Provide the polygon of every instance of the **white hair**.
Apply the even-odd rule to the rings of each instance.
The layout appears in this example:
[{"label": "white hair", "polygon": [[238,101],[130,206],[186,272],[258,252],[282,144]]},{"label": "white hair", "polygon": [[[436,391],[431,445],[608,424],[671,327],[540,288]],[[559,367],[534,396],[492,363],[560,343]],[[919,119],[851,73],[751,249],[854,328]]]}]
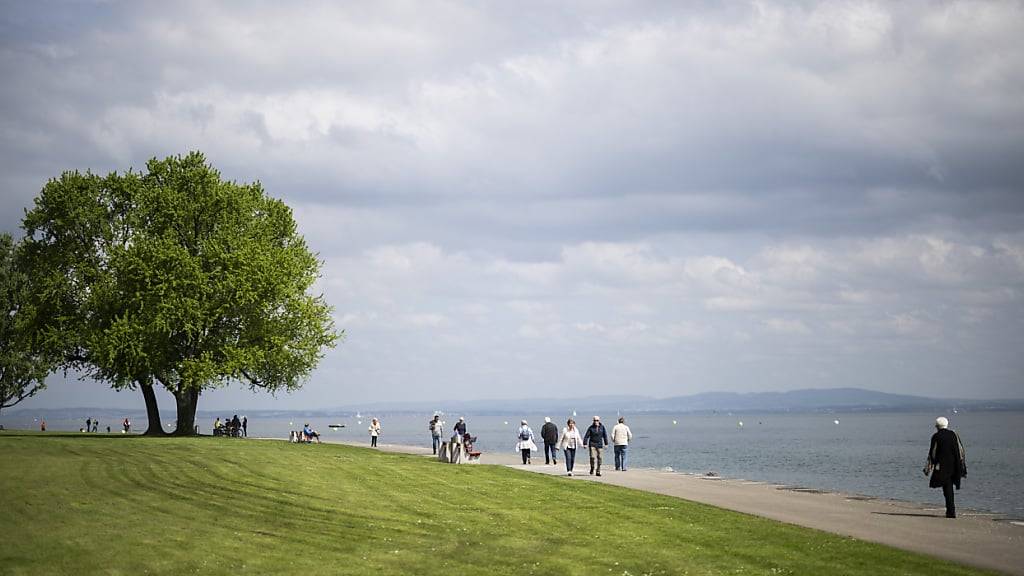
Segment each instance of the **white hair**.
[{"label": "white hair", "polygon": [[544,419],[545,423],[550,423],[551,421],[550,417],[545,417]]},{"label": "white hair", "polygon": [[948,419],[940,416],[936,419],[935,424],[936,428],[941,429],[946,429],[948,426]]}]

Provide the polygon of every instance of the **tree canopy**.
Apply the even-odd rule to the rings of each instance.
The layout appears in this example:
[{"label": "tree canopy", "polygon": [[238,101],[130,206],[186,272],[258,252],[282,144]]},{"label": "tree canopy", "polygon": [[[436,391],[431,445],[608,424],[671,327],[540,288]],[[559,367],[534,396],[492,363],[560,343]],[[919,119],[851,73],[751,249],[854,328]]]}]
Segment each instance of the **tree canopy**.
[{"label": "tree canopy", "polygon": [[58,351],[66,366],[77,368],[119,389],[162,385],[177,399],[177,434],[192,434],[197,400],[203,390],[239,381],[254,390],[277,391],[298,389],[337,337],[325,299],[307,293],[319,276],[320,263],[299,234],[289,206],[266,195],[260,183],[242,184],[223,180],[198,151],[187,155],[149,161],[145,172],[112,173],[104,177],[89,173],[67,172],[47,183],[24,219],[25,255],[33,281],[33,326],[49,349]]},{"label": "tree canopy", "polygon": [[23,311],[27,297],[27,276],[17,268],[17,246],[10,234],[0,234],[0,410],[13,406],[34,395],[45,387],[45,379],[54,364],[35,349],[22,327]]}]

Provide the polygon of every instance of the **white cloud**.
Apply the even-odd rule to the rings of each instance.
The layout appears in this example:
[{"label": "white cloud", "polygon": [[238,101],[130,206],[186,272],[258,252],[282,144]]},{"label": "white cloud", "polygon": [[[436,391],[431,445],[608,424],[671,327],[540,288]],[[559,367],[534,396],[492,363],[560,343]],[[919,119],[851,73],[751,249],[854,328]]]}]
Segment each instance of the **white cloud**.
[{"label": "white cloud", "polygon": [[[345,388],[344,401],[370,399],[381,390],[411,396],[439,386],[455,395],[497,396],[525,373],[600,383],[635,378],[635,366],[645,366],[643,391],[677,394],[680,372],[701,386],[740,390],[806,385],[771,376],[809,373],[795,363],[810,356],[835,367],[836,386],[869,380],[890,390],[955,395],[958,373],[973,373],[987,395],[1009,395],[1020,383],[1004,374],[1020,374],[1024,283],[1024,66],[1021,62],[1024,10],[1010,2],[935,3],[912,1],[640,6],[517,4],[513,16],[502,5],[432,4],[252,4],[184,3],[171,12],[136,3],[109,14],[86,9],[74,30],[54,28],[51,13],[30,4],[0,17],[7,30],[0,60],[7,81],[0,90],[0,228],[11,231],[41,184],[64,169],[139,169],[147,158],[201,149],[228,179],[261,180],[270,194],[292,205],[301,231],[326,264],[319,284],[350,338],[327,357],[321,373],[368,386]],[[905,353],[903,369],[881,361]]]}]

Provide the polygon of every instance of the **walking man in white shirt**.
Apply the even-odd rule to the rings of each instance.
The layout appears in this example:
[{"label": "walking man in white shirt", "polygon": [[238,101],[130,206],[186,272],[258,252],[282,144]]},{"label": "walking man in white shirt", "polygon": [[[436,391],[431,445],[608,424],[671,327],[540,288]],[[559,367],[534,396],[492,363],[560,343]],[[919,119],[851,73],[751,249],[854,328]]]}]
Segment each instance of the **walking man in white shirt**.
[{"label": "walking man in white shirt", "polygon": [[613,428],[611,436],[614,449],[614,456],[615,470],[627,471],[626,456],[628,443],[632,438],[632,434],[630,429],[625,423],[624,417],[619,417],[618,422]]}]

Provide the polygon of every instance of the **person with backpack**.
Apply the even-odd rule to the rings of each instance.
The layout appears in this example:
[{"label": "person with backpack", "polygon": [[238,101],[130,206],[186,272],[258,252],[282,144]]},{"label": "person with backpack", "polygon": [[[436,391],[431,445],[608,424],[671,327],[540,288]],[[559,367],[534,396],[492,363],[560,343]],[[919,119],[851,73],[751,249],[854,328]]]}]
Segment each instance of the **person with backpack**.
[{"label": "person with backpack", "polygon": [[521,452],[523,465],[531,464],[531,454],[532,450],[537,450],[537,446],[534,442],[534,434],[532,430],[528,425],[525,419],[521,421],[521,425],[517,433],[517,439],[516,448]]},{"label": "person with backpack", "polygon": [[945,501],[947,518],[956,518],[954,495],[954,486],[958,491],[961,486],[961,479],[967,475],[967,469],[965,461],[965,451],[958,435],[952,430],[948,429],[948,419],[944,417],[938,417],[935,422],[936,432],[932,435],[924,473],[930,476],[929,487],[934,488],[942,488]]},{"label": "person with backpack", "polygon": [[607,431],[601,422],[600,417],[595,415],[592,424],[585,433],[583,439],[583,445],[589,449],[590,463],[590,474],[595,475],[595,462],[596,464],[596,475],[601,477],[602,453],[604,448],[608,443]]}]

